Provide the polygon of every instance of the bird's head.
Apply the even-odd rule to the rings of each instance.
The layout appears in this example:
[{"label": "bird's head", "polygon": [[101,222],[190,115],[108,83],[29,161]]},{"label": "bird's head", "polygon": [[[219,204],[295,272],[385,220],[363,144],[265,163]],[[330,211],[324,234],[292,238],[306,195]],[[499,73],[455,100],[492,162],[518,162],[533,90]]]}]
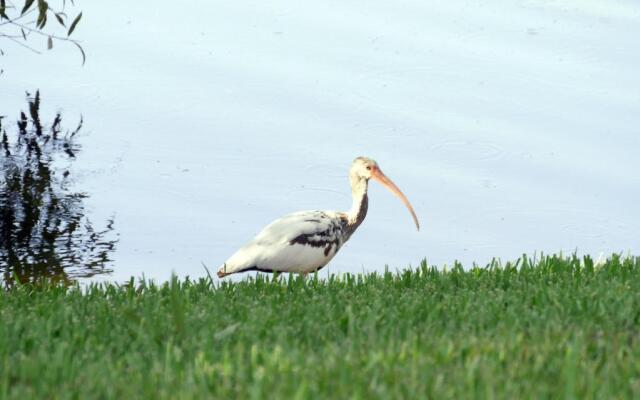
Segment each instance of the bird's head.
[{"label": "bird's head", "polygon": [[353,162],[350,171],[352,186],[358,181],[363,181],[368,182],[370,178],[379,182],[400,199],[409,211],[413,219],[417,229],[419,230],[419,221],[409,201],[399,188],[382,172],[375,160],[365,157],[357,157]]},{"label": "bird's head", "polygon": [[376,161],[372,159],[365,157],[357,157],[353,162],[350,171],[350,176],[354,177],[359,179],[368,180],[373,177],[373,170],[379,169]]}]

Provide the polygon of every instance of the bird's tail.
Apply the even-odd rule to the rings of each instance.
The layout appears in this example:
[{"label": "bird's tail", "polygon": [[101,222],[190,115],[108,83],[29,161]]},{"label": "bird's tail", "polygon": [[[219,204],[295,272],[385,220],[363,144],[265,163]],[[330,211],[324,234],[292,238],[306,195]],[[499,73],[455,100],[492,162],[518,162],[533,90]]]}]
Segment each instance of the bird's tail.
[{"label": "bird's tail", "polygon": [[227,268],[226,263],[219,268],[217,272],[217,276],[220,278],[222,278],[233,273],[234,272],[227,272]]}]

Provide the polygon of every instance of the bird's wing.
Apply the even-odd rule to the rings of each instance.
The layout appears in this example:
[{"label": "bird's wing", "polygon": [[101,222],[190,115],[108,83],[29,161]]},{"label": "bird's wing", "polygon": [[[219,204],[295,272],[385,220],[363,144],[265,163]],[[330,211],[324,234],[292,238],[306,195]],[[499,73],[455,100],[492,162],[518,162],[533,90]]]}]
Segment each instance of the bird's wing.
[{"label": "bird's wing", "polygon": [[341,217],[339,213],[330,211],[303,211],[289,214],[274,221],[263,229],[252,241],[252,243],[264,245],[281,244],[290,243],[297,240],[302,240],[303,237],[310,241],[315,241],[326,240],[327,235],[336,234],[338,230],[344,229],[341,222]]}]

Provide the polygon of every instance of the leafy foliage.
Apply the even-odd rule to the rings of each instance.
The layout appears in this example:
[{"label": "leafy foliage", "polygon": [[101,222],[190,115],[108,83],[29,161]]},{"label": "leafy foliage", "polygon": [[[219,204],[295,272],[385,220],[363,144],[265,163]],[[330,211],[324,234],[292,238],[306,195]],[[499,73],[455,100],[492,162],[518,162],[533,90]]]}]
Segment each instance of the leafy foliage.
[{"label": "leafy foliage", "polygon": [[[48,51],[52,49],[56,41],[68,42],[77,47],[82,57],[82,63],[86,62],[86,55],[80,43],[70,37],[75,30],[82,17],[82,11],[73,17],[67,13],[67,0],[62,0],[61,8],[58,12],[45,0],[25,0],[23,6],[19,7],[10,0],[0,0],[0,39],[6,39],[34,52],[39,53],[41,52],[29,44],[29,36],[34,35],[44,37]],[[48,24],[50,15],[54,17],[57,22],[57,28]],[[76,5],[70,0],[71,7]],[[61,29],[62,33],[57,33]]]},{"label": "leafy foliage", "polygon": [[40,96],[38,91],[35,96],[28,99],[29,113],[21,112],[17,123],[18,131],[12,142],[0,122],[0,163],[2,170],[0,177],[0,268],[5,284],[9,284],[16,278],[23,282],[34,281],[44,276],[64,281],[81,276],[87,276],[108,271],[105,267],[109,260],[108,256],[116,242],[107,238],[113,228],[111,220],[103,231],[96,231],[84,214],[83,200],[88,196],[84,193],[71,192],[70,187],[70,170],[66,168],[56,168],[56,164],[63,161],[72,162],[81,148],[74,140],[82,125],[82,119],[75,130],[62,132],[62,116],[58,112],[48,130],[43,125],[39,116]]}]

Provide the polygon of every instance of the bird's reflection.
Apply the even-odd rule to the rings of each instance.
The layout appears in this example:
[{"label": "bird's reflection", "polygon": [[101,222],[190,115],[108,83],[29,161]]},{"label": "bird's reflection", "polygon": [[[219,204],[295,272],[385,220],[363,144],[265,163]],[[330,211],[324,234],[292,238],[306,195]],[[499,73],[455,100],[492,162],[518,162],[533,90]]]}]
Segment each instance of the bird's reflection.
[{"label": "bird's reflection", "polygon": [[0,117],[0,238],[0,270],[4,286],[12,286],[17,282],[39,282],[43,278],[69,283],[78,278],[109,272],[110,258],[116,243],[113,220],[107,221],[104,228],[96,229],[86,216],[83,202],[88,194],[73,191],[70,166],[81,149],[75,139],[82,126],[82,119],[74,130],[64,130],[62,122],[62,115],[58,112],[51,124],[43,125],[40,116],[40,95],[37,91],[35,96],[27,95],[29,113],[21,112],[17,122],[17,131],[11,132],[7,116]]}]

